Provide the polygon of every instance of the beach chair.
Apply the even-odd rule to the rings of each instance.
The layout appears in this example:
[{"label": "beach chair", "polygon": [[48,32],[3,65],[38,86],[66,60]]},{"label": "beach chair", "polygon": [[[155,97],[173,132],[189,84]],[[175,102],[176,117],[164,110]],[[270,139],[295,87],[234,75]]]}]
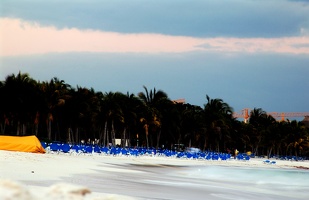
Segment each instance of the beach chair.
[{"label": "beach chair", "polygon": [[212,159],[213,160],[218,160],[219,159],[219,155],[217,154],[213,154]]},{"label": "beach chair", "polygon": [[112,147],[110,151],[110,154],[116,156],[120,154],[121,153],[121,149],[119,148]]},{"label": "beach chair", "polygon": [[146,152],[147,151],[146,148],[138,148],[138,154],[140,155],[144,155]]},{"label": "beach chair", "polygon": [[270,162],[270,160],[264,160],[263,163],[265,164],[269,164]]},{"label": "beach chair", "polygon": [[238,159],[236,160],[244,160],[244,156],[242,154],[238,154],[236,158]]},{"label": "beach chair", "polygon": [[205,159],[207,160],[211,160],[212,159],[212,155],[209,153],[208,153]]},{"label": "beach chair", "polygon": [[219,156],[221,160],[225,161],[226,160],[227,160],[226,154],[220,154],[220,156]]},{"label": "beach chair", "polygon": [[172,155],[171,152],[172,151],[166,150],[164,153],[164,154],[166,157],[170,157]]},{"label": "beach chair", "polygon": [[199,159],[205,159],[206,158],[206,154],[202,152],[202,153],[199,154]]},{"label": "beach chair", "polygon": [[60,147],[60,151],[63,153],[69,153],[71,148],[69,144],[62,144]]},{"label": "beach chair", "polygon": [[109,148],[107,147],[103,147],[101,148],[101,152],[102,152],[107,155],[108,153],[109,155]]},{"label": "beach chair", "polygon": [[186,155],[182,152],[179,152],[176,157],[178,158],[182,158]]},{"label": "beach chair", "polygon": [[96,145],[97,146],[94,146],[93,152],[96,153],[100,154],[101,152],[101,151],[100,147]]},{"label": "beach chair", "polygon": [[153,153],[153,149],[147,149],[145,153],[147,155],[152,155]]},{"label": "beach chair", "polygon": [[121,155],[123,156],[127,156],[128,155],[128,151],[125,149],[121,149]]},{"label": "beach chair", "polygon": [[41,142],[42,147],[45,149],[46,149],[47,145],[47,143],[45,142]]},{"label": "beach chair", "polygon": [[132,157],[133,156],[137,157],[138,155],[138,150],[136,149],[130,149],[129,153]]},{"label": "beach chair", "polygon": [[60,145],[57,143],[51,143],[50,146],[50,151],[54,153],[59,153],[60,149]]},{"label": "beach chair", "polygon": [[188,154],[186,155],[188,159],[190,159],[194,156],[190,153],[186,153]]},{"label": "beach chair", "polygon": [[194,159],[198,159],[199,158],[199,154],[195,153],[193,154],[192,155],[193,160]]},{"label": "beach chair", "polygon": [[73,145],[71,148],[72,153],[75,153],[79,155],[81,153],[82,153],[81,147],[78,145]]},{"label": "beach chair", "polygon": [[86,146],[84,149],[84,153],[91,154],[93,153],[93,147],[91,146]]}]

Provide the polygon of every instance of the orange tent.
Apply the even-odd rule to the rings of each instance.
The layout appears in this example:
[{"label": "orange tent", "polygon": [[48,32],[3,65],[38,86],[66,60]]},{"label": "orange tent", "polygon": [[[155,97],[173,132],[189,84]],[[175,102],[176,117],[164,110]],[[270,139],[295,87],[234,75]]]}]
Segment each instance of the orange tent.
[{"label": "orange tent", "polygon": [[34,136],[0,136],[0,150],[17,151],[25,152],[40,153],[45,153],[45,149],[42,146],[40,142],[37,137],[33,135]]}]

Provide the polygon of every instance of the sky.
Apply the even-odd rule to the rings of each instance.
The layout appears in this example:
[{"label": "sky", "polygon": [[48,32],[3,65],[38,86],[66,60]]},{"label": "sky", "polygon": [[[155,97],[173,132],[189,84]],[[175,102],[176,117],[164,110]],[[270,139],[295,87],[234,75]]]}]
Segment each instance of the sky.
[{"label": "sky", "polygon": [[190,104],[202,106],[207,103],[206,96],[222,99],[238,112],[245,108],[261,108],[268,112],[309,112],[309,0],[169,0],[112,0],[56,0],[50,1],[28,0],[0,0],[0,80],[3,81],[10,74],[27,73],[37,81],[48,81],[55,76],[73,86],[92,88],[96,91],[130,93],[137,94],[144,91],[143,87],[165,91],[171,100],[183,98]]}]

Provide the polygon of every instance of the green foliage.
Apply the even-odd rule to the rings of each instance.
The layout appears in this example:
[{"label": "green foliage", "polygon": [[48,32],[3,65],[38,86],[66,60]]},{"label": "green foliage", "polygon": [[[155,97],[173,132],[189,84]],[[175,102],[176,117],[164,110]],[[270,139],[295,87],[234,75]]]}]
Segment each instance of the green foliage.
[{"label": "green foliage", "polygon": [[155,89],[149,90],[143,85],[144,91],[137,94],[124,94],[120,92],[97,92],[93,89],[81,87],[73,88],[63,80],[54,77],[49,81],[39,82],[34,80],[27,74],[20,73],[9,75],[4,81],[0,82],[0,133],[8,135],[36,135],[40,138],[49,141],[53,140],[78,143],[82,140],[88,141],[97,139],[101,145],[115,144],[115,138],[122,138],[122,146],[128,145],[124,141],[128,140],[130,146],[139,146],[172,148],[173,144],[183,144],[188,147],[194,146],[206,150],[225,152],[236,148],[242,152],[251,151],[258,155],[269,155],[273,154],[290,155],[308,155],[309,149],[309,138],[308,129],[301,122],[291,121],[278,122],[259,107],[250,112],[250,119],[248,125],[233,118],[233,109],[221,99],[212,99],[206,94],[206,102],[203,108],[195,105],[176,103],[170,100],[164,91]]}]

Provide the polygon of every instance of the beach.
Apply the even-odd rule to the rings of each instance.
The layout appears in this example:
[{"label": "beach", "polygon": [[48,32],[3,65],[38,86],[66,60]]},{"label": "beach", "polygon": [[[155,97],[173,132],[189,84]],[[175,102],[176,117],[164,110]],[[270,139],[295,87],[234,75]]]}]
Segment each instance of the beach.
[{"label": "beach", "polygon": [[309,161],[298,161],[276,160],[276,164],[266,164],[262,162],[266,159],[253,158],[248,161],[231,160],[223,161],[216,161],[185,159],[148,155],[135,157],[131,156],[117,156],[98,154],[80,154],[80,155],[57,153],[40,154],[8,151],[0,151],[0,199],[118,199],[226,199],[307,199],[309,188]]}]

